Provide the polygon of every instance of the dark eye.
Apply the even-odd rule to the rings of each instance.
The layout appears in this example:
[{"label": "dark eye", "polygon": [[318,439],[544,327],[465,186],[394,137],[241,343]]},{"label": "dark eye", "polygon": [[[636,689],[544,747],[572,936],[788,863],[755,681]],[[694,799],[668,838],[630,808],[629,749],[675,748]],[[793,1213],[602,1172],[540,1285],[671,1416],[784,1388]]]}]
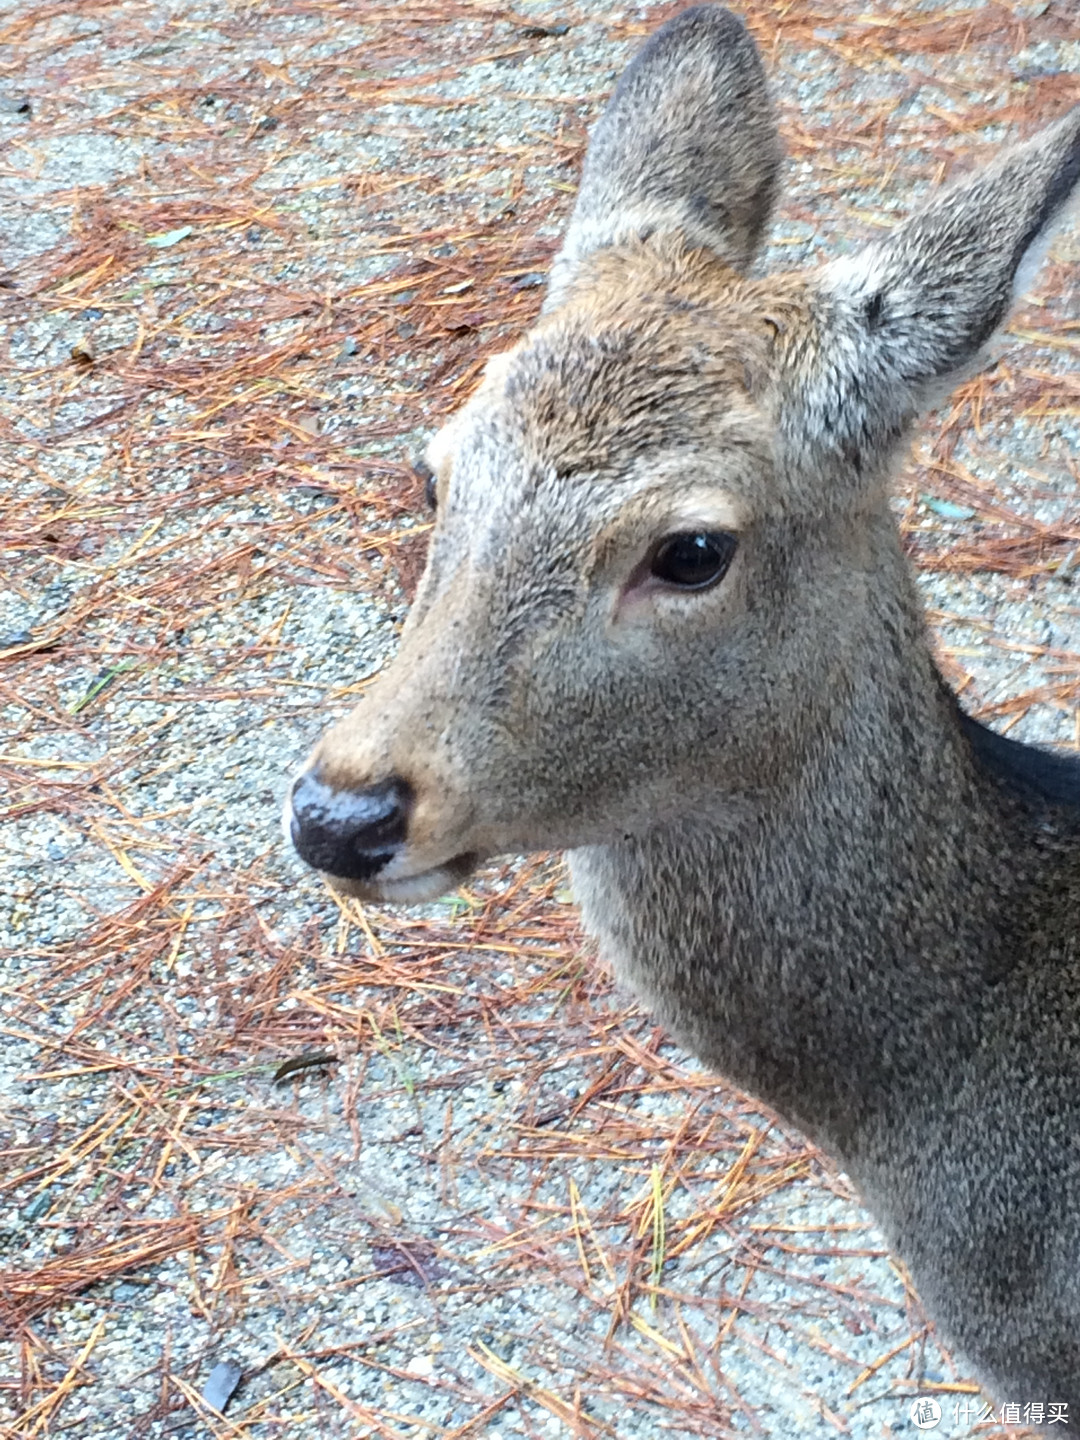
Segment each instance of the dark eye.
[{"label": "dark eye", "polygon": [[674,533],[661,542],[653,556],[650,567],[651,574],[665,583],[684,589],[696,590],[708,587],[721,579],[729,567],[737,549],[737,537],[727,532]]},{"label": "dark eye", "polygon": [[419,459],[413,463],[413,471],[419,481],[423,484],[426,502],[431,510],[435,510],[437,506],[437,478],[435,473],[425,460]]}]

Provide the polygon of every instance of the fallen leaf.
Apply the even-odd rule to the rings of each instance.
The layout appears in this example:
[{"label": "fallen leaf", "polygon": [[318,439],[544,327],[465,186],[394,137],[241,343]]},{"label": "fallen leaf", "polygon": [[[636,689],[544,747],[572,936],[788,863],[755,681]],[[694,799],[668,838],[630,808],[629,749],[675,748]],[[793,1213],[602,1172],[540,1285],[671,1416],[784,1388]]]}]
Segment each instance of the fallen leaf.
[{"label": "fallen leaf", "polygon": [[339,1057],[332,1052],[323,1051],[319,1052],[306,1052],[285,1061],[276,1069],[272,1078],[274,1083],[278,1083],[303,1070],[320,1066],[337,1063]]},{"label": "fallen leaf", "polygon": [[175,245],[189,236],[193,233],[193,227],[188,225],[170,231],[147,235],[146,240],[148,244],[156,248],[167,248]]},{"label": "fallen leaf", "polygon": [[372,1256],[376,1271],[394,1283],[427,1289],[432,1280],[439,1278],[442,1272],[435,1259],[435,1247],[424,1241],[411,1241],[407,1244],[395,1241],[376,1243],[372,1247]]},{"label": "fallen leaf", "polygon": [[202,1400],[218,1412],[222,1413],[241,1380],[243,1374],[242,1367],[234,1362],[219,1362],[212,1371],[201,1394]]},{"label": "fallen leaf", "polygon": [[942,518],[964,520],[974,518],[976,511],[972,508],[922,494],[921,499],[928,509]]}]

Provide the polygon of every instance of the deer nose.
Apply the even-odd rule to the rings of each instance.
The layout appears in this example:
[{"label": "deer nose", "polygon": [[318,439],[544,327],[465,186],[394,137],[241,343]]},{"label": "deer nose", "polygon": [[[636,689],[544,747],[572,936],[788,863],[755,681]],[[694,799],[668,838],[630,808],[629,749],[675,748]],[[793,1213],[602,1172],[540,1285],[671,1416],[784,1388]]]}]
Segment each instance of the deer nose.
[{"label": "deer nose", "polygon": [[362,880],[372,879],[392,858],[405,841],[412,798],[410,786],[398,777],[361,789],[336,789],[321,780],[316,768],[299,775],[291,794],[290,838],[300,857],[313,868],[338,878]]}]

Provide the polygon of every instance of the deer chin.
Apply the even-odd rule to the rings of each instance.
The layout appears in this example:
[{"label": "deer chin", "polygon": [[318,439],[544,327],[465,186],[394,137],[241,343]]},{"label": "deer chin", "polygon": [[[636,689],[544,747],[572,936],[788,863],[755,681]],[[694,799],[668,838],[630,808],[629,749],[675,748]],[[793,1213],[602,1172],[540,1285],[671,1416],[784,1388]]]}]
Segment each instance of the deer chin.
[{"label": "deer chin", "polygon": [[[467,852],[438,865],[409,875],[380,875],[367,880],[358,880],[326,875],[326,879],[333,890],[342,895],[373,903],[412,904],[435,899],[457,888],[472,874],[480,863],[481,857]],[[393,861],[388,869],[396,868]]]}]

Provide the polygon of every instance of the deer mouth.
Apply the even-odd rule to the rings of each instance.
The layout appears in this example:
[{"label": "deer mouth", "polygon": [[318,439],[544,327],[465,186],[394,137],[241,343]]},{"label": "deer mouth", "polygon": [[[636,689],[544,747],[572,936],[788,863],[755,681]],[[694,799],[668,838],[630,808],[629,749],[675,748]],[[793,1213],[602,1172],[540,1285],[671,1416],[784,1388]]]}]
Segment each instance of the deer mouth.
[{"label": "deer mouth", "polygon": [[[472,874],[480,863],[481,857],[474,853],[464,853],[440,864],[409,875],[391,875],[383,873],[366,880],[344,878],[326,874],[325,879],[338,894],[374,903],[410,904],[433,900],[457,888]],[[393,863],[387,869],[395,868]]]}]

